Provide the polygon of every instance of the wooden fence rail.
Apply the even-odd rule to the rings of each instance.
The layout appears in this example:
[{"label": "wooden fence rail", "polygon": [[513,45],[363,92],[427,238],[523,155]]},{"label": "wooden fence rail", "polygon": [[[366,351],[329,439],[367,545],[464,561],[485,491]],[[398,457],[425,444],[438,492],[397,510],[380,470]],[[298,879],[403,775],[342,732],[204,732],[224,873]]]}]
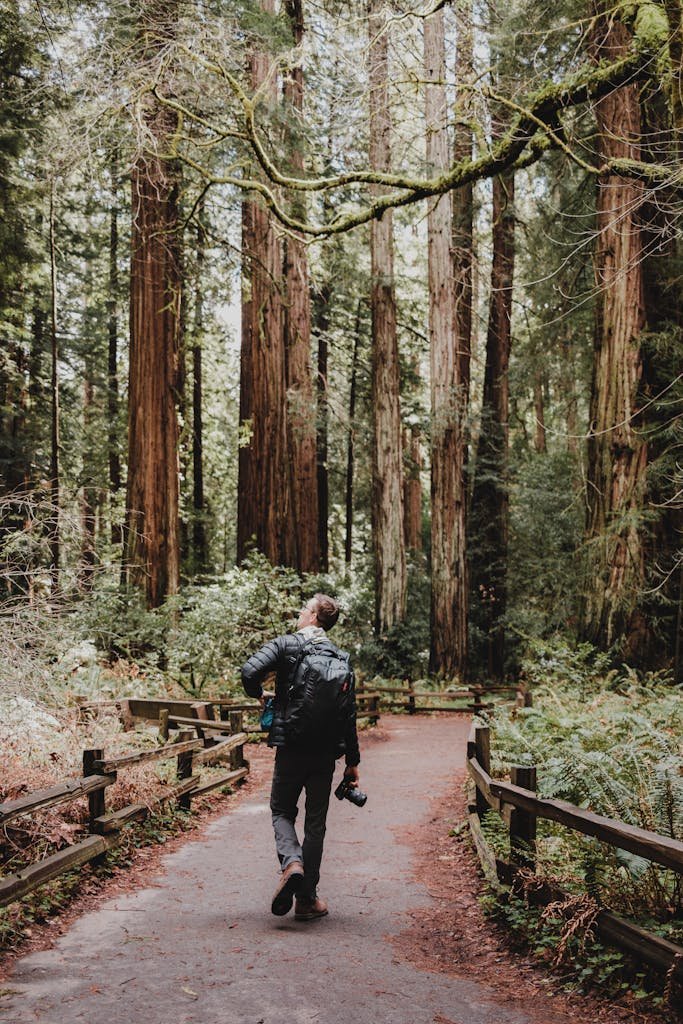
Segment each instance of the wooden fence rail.
[{"label": "wooden fence rail", "polygon": [[[510,686],[476,686],[460,689],[450,689],[435,691],[416,690],[411,682],[401,687],[373,686],[369,692],[362,688],[357,691],[360,699],[366,692],[378,694],[382,705],[386,707],[406,710],[410,714],[427,712],[478,713],[494,706],[487,698],[496,694],[509,693],[518,693],[517,703],[528,703],[528,699],[518,687]],[[470,701],[464,705],[455,705],[454,702],[463,700]],[[435,700],[442,702],[437,704],[431,702]]]},{"label": "wooden fence rail", "polygon": [[[196,737],[191,729],[180,729],[176,740],[158,748],[106,759],[102,750],[83,751],[83,778],[66,780],[54,786],[0,804],[0,825],[4,825],[22,815],[32,814],[53,806],[86,797],[89,805],[89,835],[84,839],[0,880],[0,907],[8,905],[58,876],[99,858],[118,841],[118,834],[126,824],[142,820],[159,808],[173,801],[189,810],[192,798],[242,779],[248,774],[249,767],[243,756],[243,747],[249,737],[244,730],[242,713],[231,712],[229,721],[212,722],[196,717],[187,719],[191,725],[201,727],[202,737]],[[178,784],[144,803],[131,804],[107,814],[105,803],[105,789],[116,781],[118,771],[132,766],[172,758],[176,758]],[[225,758],[229,759],[230,769],[202,782],[193,767],[202,764],[214,764]],[[217,737],[204,737],[204,728],[223,733]],[[166,720],[170,717],[160,701],[159,712],[166,711]],[[160,720],[160,731],[163,736],[163,716]]]},{"label": "wooden fence rail", "polygon": [[[625,850],[679,873],[683,873],[683,842],[579,808],[565,801],[541,798],[536,795],[536,768],[512,766],[510,783],[490,776],[490,733],[488,727],[474,724],[470,732],[467,747],[467,770],[475,788],[475,802],[470,806],[469,823],[484,873],[494,888],[503,889],[502,883],[514,885],[519,868],[535,870],[536,834],[537,818],[551,820],[617,848]],[[599,909],[595,924],[598,935],[608,943],[623,948],[640,960],[683,981],[683,948],[645,930],[606,909]],[[494,856],[481,831],[480,821],[490,808],[498,812],[508,825],[510,837],[510,862],[501,861]],[[524,889],[539,903],[561,900],[564,894],[541,881],[536,889],[526,884]]]},{"label": "wooden fence rail", "polygon": [[[134,698],[126,698],[116,701],[90,701],[77,696],[80,716],[84,719],[101,710],[113,710],[117,712],[124,728],[133,728],[136,722],[155,723],[159,721],[167,723],[167,728],[176,729],[193,726],[201,737],[203,728],[209,730],[222,728],[221,724],[215,724],[217,711],[220,722],[228,721],[231,714],[241,713],[249,716],[253,731],[259,728],[254,720],[260,715],[261,707],[257,701],[250,701],[224,696],[206,701]],[[375,688],[358,690],[358,720],[376,724],[380,717],[379,691]]]}]

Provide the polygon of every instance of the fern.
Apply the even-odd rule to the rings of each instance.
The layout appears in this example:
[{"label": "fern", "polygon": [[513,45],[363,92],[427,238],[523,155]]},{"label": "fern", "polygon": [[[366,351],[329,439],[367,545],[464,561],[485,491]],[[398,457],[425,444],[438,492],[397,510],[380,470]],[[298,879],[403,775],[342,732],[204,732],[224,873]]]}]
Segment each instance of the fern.
[{"label": "fern", "polygon": [[[641,678],[631,669],[606,671],[606,661],[585,645],[572,649],[547,643],[524,663],[526,677],[533,685],[534,707],[526,709],[498,709],[492,721],[492,774],[505,777],[513,764],[537,765],[539,796],[560,798],[603,815],[683,841],[683,704],[681,688],[668,684],[665,677],[650,674]],[[538,858],[540,871],[571,885],[590,889],[600,902],[634,915],[670,937],[681,931],[676,922],[683,909],[679,877],[625,851],[619,851],[551,823],[539,822]]]}]

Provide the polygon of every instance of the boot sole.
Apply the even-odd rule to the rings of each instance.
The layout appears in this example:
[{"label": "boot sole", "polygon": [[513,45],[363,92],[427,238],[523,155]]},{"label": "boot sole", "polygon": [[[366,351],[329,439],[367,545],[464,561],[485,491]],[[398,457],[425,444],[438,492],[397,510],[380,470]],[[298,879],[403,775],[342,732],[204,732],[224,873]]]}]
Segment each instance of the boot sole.
[{"label": "boot sole", "polygon": [[321,912],[309,913],[295,913],[295,920],[300,921],[309,921],[316,920],[328,915],[329,911],[327,909]]},{"label": "boot sole", "polygon": [[296,872],[291,874],[280,890],[278,890],[273,898],[271,906],[271,912],[276,916],[283,916],[287,914],[292,907],[295,895],[300,889],[304,880],[304,875],[300,872]]}]

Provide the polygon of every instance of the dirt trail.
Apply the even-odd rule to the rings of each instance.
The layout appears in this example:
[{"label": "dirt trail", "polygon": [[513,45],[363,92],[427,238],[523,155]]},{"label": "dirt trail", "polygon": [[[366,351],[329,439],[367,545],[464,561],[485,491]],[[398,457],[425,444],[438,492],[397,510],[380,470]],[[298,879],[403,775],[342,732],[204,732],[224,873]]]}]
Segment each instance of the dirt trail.
[{"label": "dirt trail", "polygon": [[[462,774],[468,724],[463,718],[392,717],[382,729],[387,741],[371,740],[363,747],[362,785],[370,797],[362,810],[332,798],[320,892],[330,905],[330,917],[307,924],[269,914],[270,897],[277,880],[266,784],[206,828],[200,841],[190,841],[165,858],[155,884],[114,898],[78,919],[51,949],[33,953],[17,961],[0,1001],[0,1022],[56,1024],[324,1024],[565,1024],[595,1018],[587,1006],[585,1017],[520,974],[518,987],[488,985],[477,969],[476,929],[472,928],[471,865],[453,904],[430,891],[430,879],[419,871],[426,851],[434,856],[439,835],[448,830],[443,808],[462,806],[452,798]],[[431,919],[457,937],[459,905],[464,925],[469,916],[467,956],[447,963],[448,943],[430,961],[425,949]],[[490,965],[493,951],[480,924],[483,959]]]}]

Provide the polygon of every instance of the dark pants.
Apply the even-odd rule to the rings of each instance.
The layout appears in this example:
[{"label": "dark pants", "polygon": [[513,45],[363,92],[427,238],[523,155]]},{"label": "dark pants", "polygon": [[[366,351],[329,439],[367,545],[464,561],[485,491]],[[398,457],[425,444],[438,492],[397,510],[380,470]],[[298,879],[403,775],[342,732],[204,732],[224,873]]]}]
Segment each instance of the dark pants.
[{"label": "dark pants", "polygon": [[[301,893],[304,897],[315,897],[322,857],[328,807],[335,764],[334,759],[329,755],[279,747],[276,752],[270,804],[278,858],[283,870],[294,861],[301,861],[304,866],[304,882]],[[303,845],[300,844],[295,829],[299,798],[304,788],[306,793]]]}]

